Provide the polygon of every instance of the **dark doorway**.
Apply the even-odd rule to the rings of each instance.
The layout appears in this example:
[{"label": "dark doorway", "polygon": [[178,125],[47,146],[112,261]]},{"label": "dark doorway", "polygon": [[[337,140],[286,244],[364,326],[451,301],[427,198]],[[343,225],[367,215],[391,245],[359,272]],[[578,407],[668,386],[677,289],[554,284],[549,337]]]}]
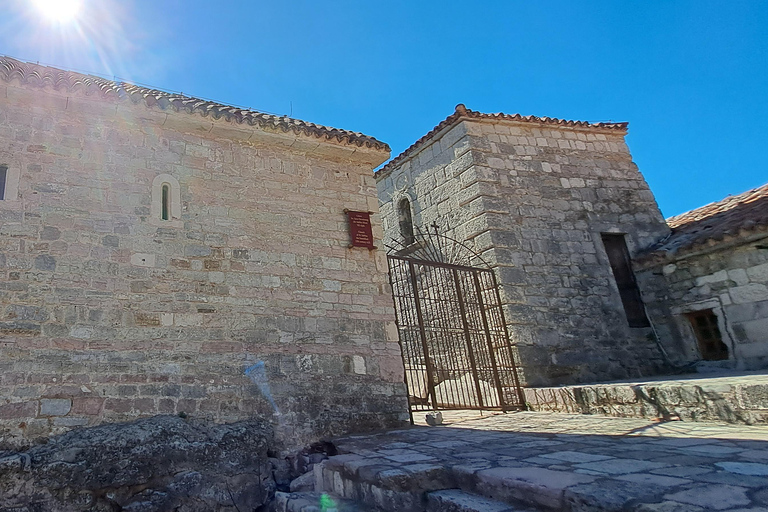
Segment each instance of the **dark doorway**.
[{"label": "dark doorway", "polygon": [[630,256],[625,239],[625,235],[619,234],[602,233],[601,236],[620,295],[621,300],[629,326],[633,328],[641,328],[650,326],[632,268]]},{"label": "dark doorway", "polygon": [[718,324],[718,319],[711,308],[686,314],[697,339],[700,352],[703,360],[711,361],[724,360],[728,359],[728,348],[722,340],[721,333]]}]

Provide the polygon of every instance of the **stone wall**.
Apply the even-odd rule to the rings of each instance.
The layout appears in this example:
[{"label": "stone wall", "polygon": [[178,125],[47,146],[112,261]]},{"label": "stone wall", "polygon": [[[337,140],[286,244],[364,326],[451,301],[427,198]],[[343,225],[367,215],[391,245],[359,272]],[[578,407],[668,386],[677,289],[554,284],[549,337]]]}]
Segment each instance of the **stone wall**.
[{"label": "stone wall", "polygon": [[[0,165],[9,166],[9,176],[18,176],[17,190],[0,205],[0,442],[14,444],[83,425],[122,421],[159,414],[177,414],[228,422],[261,415],[275,420],[280,438],[297,446],[323,435],[400,425],[408,418],[400,357],[383,252],[350,248],[344,208],[378,212],[372,168],[388,157],[388,151],[282,130],[252,126],[102,95],[21,84],[16,80],[0,84]],[[160,219],[157,193],[164,182],[172,188],[170,219]],[[374,235],[381,238],[380,219],[373,215]]]},{"label": "stone wall", "polygon": [[600,236],[602,232],[624,233],[632,255],[663,237],[669,231],[653,197],[624,143],[624,126],[599,127],[595,125],[559,123],[471,113],[469,118],[458,111],[409,151],[376,173],[386,238],[400,238],[397,207],[402,198],[410,199],[415,224],[423,229],[435,221],[442,232],[471,246],[497,273],[511,337],[518,348],[525,382],[531,386],[623,378],[657,373],[664,365],[650,330],[629,328]]},{"label": "stone wall", "polygon": [[765,247],[765,234],[761,240],[727,240],[687,254],[681,254],[664,259],[649,259],[638,268],[638,279],[642,286],[649,313],[671,359],[679,365],[700,361],[702,357],[696,337],[686,313],[710,309],[717,317],[718,327],[728,351],[728,361],[709,364],[749,370],[768,367],[768,251]]}]

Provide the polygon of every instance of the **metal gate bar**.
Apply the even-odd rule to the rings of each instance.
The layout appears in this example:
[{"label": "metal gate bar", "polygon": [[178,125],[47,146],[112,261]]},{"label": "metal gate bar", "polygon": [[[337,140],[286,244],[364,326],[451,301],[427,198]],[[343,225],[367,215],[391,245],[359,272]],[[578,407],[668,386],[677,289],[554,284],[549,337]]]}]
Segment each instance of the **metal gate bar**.
[{"label": "metal gate bar", "polygon": [[388,255],[390,278],[395,304],[396,320],[399,332],[411,411],[449,409],[515,409],[523,407],[524,402],[519,384],[513,348],[509,339],[495,276],[492,270]]}]

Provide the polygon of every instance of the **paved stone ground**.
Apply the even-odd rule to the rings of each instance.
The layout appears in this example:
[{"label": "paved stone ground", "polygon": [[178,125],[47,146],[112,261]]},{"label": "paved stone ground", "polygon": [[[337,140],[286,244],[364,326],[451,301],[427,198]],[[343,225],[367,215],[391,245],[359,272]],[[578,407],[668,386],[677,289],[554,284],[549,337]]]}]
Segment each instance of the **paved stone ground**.
[{"label": "paved stone ground", "polygon": [[326,471],[339,471],[340,478],[367,479],[377,485],[386,487],[387,477],[397,474],[404,478],[411,474],[411,487],[400,481],[398,490],[417,491],[413,482],[424,481],[422,473],[434,475],[440,482],[428,491],[453,487],[477,495],[542,510],[629,510],[667,512],[697,512],[703,510],[737,510],[768,511],[768,427],[679,421],[655,422],[643,419],[528,412],[491,415],[477,419],[478,413],[444,413],[447,425],[438,427],[417,427],[364,436],[351,436],[335,441],[342,455],[327,460]]}]

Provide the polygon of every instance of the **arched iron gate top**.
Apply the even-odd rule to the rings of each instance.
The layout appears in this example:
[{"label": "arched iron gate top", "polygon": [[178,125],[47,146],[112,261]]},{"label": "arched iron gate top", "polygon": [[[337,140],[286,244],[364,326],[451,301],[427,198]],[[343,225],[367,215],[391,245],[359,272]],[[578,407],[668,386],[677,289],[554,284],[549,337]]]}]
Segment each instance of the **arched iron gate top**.
[{"label": "arched iron gate top", "polygon": [[410,259],[417,261],[461,266],[471,268],[492,269],[487,261],[467,244],[447,235],[439,233],[437,225],[433,222],[432,230],[421,231],[418,227],[408,245],[396,238],[392,238],[384,243],[390,256]]}]

